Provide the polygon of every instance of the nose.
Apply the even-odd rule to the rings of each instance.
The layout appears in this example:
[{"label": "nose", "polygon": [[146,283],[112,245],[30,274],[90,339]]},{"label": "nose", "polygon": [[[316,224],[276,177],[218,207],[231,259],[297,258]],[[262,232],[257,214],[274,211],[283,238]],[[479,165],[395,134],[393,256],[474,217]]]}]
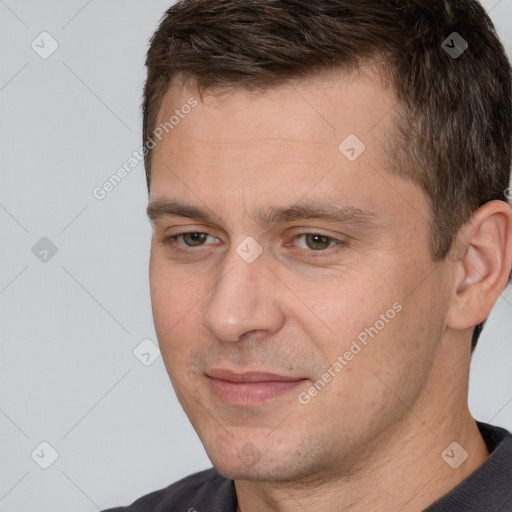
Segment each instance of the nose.
[{"label": "nose", "polygon": [[225,342],[233,342],[240,341],[242,337],[248,333],[257,333],[261,336],[277,332],[282,326],[284,322],[284,315],[279,303],[279,298],[276,293],[275,277],[267,267],[263,255],[251,264],[244,261],[237,253],[226,257],[223,276],[219,280],[213,289],[203,315],[203,325],[218,339]]}]

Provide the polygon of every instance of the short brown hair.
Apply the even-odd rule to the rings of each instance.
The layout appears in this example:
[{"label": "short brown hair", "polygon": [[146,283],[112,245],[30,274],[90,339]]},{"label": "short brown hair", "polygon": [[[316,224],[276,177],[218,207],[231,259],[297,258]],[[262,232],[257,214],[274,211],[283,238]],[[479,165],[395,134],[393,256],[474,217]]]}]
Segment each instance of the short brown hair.
[{"label": "short brown hair", "polygon": [[[511,67],[490,18],[476,0],[183,0],[169,8],[152,38],[146,59],[147,73],[143,105],[143,141],[151,139],[163,98],[173,80],[179,77],[195,85],[200,93],[221,87],[267,88],[337,67],[351,70],[366,61],[378,63],[398,99],[393,132],[386,143],[397,173],[421,186],[431,206],[431,253],[434,261],[442,261],[450,251],[455,235],[476,209],[491,200],[507,201],[511,162],[512,128]],[[152,153],[148,150],[145,160],[147,182],[150,187]],[[483,322],[473,330],[473,349],[483,326]],[[464,50],[464,40],[469,47],[459,55],[449,50]]]}]

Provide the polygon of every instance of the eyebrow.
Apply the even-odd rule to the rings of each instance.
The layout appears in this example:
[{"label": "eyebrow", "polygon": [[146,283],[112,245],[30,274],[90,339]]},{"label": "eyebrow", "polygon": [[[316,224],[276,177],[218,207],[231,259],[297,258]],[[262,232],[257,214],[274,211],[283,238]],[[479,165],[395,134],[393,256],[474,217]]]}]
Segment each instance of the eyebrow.
[{"label": "eyebrow", "polygon": [[[271,225],[300,220],[323,220],[341,223],[349,223],[359,227],[378,227],[383,225],[376,213],[348,205],[337,205],[329,202],[309,201],[303,201],[289,206],[269,207],[264,210],[254,212],[253,218],[261,225]],[[170,216],[177,216],[205,222],[220,221],[219,217],[214,211],[206,207],[200,207],[175,199],[158,199],[148,205],[147,216],[151,221]]]},{"label": "eyebrow", "polygon": [[208,221],[217,218],[213,211],[207,208],[203,208],[191,205],[191,204],[177,200],[159,199],[149,204],[147,208],[147,215],[151,222],[163,217],[174,216],[186,217],[187,218],[204,221]]}]

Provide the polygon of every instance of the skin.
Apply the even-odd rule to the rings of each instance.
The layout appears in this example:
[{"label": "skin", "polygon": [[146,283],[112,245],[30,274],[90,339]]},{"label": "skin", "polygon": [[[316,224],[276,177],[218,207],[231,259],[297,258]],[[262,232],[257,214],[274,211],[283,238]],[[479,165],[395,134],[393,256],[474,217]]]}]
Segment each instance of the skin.
[{"label": "skin", "polygon": [[[235,480],[240,512],[308,510],[365,511],[422,510],[462,481],[482,463],[489,454],[466,405],[472,328],[486,318],[505,285],[512,263],[511,237],[512,215],[510,206],[496,201],[484,205],[460,231],[454,251],[443,262],[433,262],[429,249],[430,209],[421,188],[394,175],[387,162],[383,143],[396,101],[392,93],[382,88],[372,67],[364,67],[358,72],[321,75],[259,92],[240,89],[206,92],[202,99],[191,88],[172,86],[164,98],[158,122],[164,122],[193,96],[199,103],[154,149],[150,198],[153,233],[150,267],[151,295],[155,325],[164,361],[177,396],[218,472]],[[207,373],[215,367],[240,372],[269,372],[305,380],[294,389],[257,405],[229,405],[214,395]],[[257,216],[262,211],[306,204],[316,206],[348,205],[373,215],[364,221],[299,218],[266,223]],[[402,309],[305,405],[298,401],[351,346],[353,340],[397,303]],[[337,148],[348,134],[357,134],[367,149],[352,163]],[[208,219],[173,214],[161,204],[178,200],[211,213]],[[440,454],[455,440],[469,454],[466,460],[455,470],[444,461]],[[263,249],[257,260],[247,263],[236,249],[250,235]],[[191,237],[178,236],[191,232],[206,233],[199,245],[190,246]],[[307,237],[304,233],[324,235],[333,239]]]}]

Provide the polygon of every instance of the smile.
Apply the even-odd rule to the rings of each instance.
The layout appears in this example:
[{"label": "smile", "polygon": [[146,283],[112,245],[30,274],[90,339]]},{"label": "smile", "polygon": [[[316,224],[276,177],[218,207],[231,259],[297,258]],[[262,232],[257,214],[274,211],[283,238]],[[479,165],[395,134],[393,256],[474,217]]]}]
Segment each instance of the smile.
[{"label": "smile", "polygon": [[301,378],[285,377],[285,376],[267,373],[246,373],[240,374],[225,370],[215,370],[207,373],[209,386],[213,393],[223,402],[230,405],[249,406],[259,405],[291,391],[304,384],[309,379]]}]

